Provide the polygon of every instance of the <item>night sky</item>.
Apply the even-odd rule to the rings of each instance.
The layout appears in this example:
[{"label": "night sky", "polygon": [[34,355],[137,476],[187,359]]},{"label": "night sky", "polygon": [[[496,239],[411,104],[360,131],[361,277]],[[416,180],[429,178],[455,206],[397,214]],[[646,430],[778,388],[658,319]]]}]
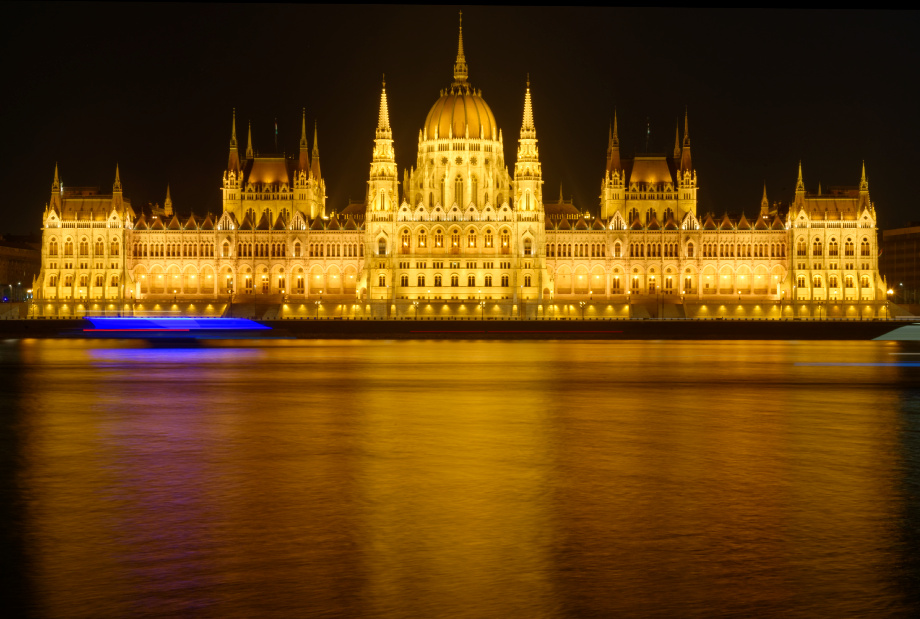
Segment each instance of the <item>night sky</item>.
[{"label": "night sky", "polygon": [[547,201],[555,201],[560,189],[583,210],[597,211],[609,123],[617,109],[623,157],[646,150],[646,126],[652,130],[648,151],[671,152],[676,124],[688,107],[694,165],[699,175],[699,212],[756,214],[765,181],[771,201],[791,199],[800,158],[807,188],[857,184],[864,158],[881,229],[918,219],[915,179],[920,162],[920,109],[916,100],[920,18],[916,12],[739,11],[383,6],[318,7],[297,5],[67,3],[14,5],[6,9],[1,43],[5,60],[3,200],[0,233],[37,233],[57,161],[65,185],[98,186],[109,193],[118,161],[125,194],[135,206],[163,201],[167,182],[177,211],[220,212],[220,179],[226,165],[232,108],[236,107],[241,151],[245,148],[246,122],[252,120],[255,150],[274,151],[274,119],[279,123],[279,150],[296,153],[304,107],[312,145],[312,121],[318,122],[321,163],[329,197],[326,208],[339,210],[364,196],[376,124],[381,77],[385,72],[400,180],[405,166],[415,164],[418,133],[432,104],[450,83],[457,45],[457,10],[463,8],[464,39],[471,84],[481,90],[504,134],[506,163],[512,171],[521,121],[526,77],[529,72]]}]

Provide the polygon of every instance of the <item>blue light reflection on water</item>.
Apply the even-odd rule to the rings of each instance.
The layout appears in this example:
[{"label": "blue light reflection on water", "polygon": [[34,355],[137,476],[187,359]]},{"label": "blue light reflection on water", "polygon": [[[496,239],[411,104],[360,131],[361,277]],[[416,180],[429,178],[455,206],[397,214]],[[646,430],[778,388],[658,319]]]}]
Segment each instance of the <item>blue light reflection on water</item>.
[{"label": "blue light reflection on water", "polygon": [[[906,614],[915,607],[918,508],[917,369],[886,364],[893,354],[912,350],[896,343],[673,342],[286,342],[228,348],[143,348],[138,343],[48,342],[0,347],[0,362],[19,373],[9,412],[20,421],[3,429],[20,453],[10,487],[23,501],[24,516],[9,522],[22,531],[24,562],[39,614],[51,616],[145,615],[266,616],[492,616],[737,615],[842,616]],[[854,365],[818,366],[829,358]]]}]

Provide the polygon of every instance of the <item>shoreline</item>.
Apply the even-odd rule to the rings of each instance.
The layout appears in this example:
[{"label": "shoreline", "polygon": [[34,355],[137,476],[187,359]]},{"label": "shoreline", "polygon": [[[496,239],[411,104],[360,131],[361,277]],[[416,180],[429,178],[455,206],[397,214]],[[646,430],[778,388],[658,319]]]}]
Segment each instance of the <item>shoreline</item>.
[{"label": "shoreline", "polygon": [[[308,320],[266,320],[254,321],[273,329],[268,334],[244,334],[245,339],[348,339],[539,340],[800,340],[860,340],[887,339],[910,340],[920,339],[920,321],[894,320],[851,321],[823,320],[696,320],[692,319],[598,320],[446,320],[442,321],[414,320]],[[54,338],[88,338],[99,337],[83,331],[93,326],[88,320],[80,318],[56,320],[0,320],[0,339]],[[152,335],[137,333],[129,336],[105,336],[109,339],[144,339]],[[234,338],[234,333],[225,333],[221,338]]]}]

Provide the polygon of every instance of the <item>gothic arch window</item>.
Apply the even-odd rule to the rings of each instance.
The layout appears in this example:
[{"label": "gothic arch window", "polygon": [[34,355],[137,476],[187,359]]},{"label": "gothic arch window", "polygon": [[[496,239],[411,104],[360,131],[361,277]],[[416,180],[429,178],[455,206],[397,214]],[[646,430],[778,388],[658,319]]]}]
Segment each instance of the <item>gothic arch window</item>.
[{"label": "gothic arch window", "polygon": [[456,274],[452,274],[451,277],[451,286],[454,287],[458,287],[459,285],[459,276]]},{"label": "gothic arch window", "polygon": [[79,246],[79,252],[80,256],[87,256],[89,252],[89,242],[85,237],[80,240]]},{"label": "gothic arch window", "polygon": [[687,257],[689,258],[693,258],[694,256],[694,245],[691,241],[687,246]]},{"label": "gothic arch window", "polygon": [[434,236],[435,246],[440,248],[443,247],[444,238],[443,240],[443,231],[439,228],[435,230]]},{"label": "gothic arch window", "polygon": [[418,287],[424,287],[426,279],[424,274],[419,274],[417,277],[417,283]]},{"label": "gothic arch window", "polygon": [[851,257],[855,256],[855,247],[853,242],[851,238],[847,238],[845,244],[845,257]]},{"label": "gothic arch window", "polygon": [[475,275],[473,274],[469,274],[468,277],[468,286],[473,288],[476,284],[475,283]]},{"label": "gothic arch window", "polygon": [[819,257],[822,256],[822,245],[821,241],[816,237],[813,243],[813,256]]},{"label": "gothic arch window", "polygon": [[463,206],[463,178],[459,175],[455,178],[454,185],[454,195],[455,201],[458,206]]},{"label": "gothic arch window", "polygon": [[58,244],[57,239],[52,239],[49,245],[49,255],[53,256],[57,256],[58,254]]},{"label": "gothic arch window", "polygon": [[472,186],[470,199],[473,204],[478,206],[478,193],[479,189],[478,178],[475,174],[471,178],[471,182]]},{"label": "gothic arch window", "polygon": [[427,245],[427,232],[424,230],[420,230],[418,234],[418,248],[425,248]]},{"label": "gothic arch window", "polygon": [[861,242],[861,250],[860,255],[863,257],[868,257],[870,254],[870,246],[867,238],[863,238]]},{"label": "gothic arch window", "polygon": [[532,255],[532,243],[531,239],[528,238],[524,240],[524,256],[528,256]]},{"label": "gothic arch window", "polygon": [[476,231],[471,230],[468,235],[468,246],[474,248],[476,247],[477,236],[475,232]]},{"label": "gothic arch window", "polygon": [[493,248],[493,234],[491,229],[486,229],[484,236],[484,247],[489,248]]},{"label": "gothic arch window", "polygon": [[460,230],[454,229],[451,233],[451,248],[459,248],[460,244]]},{"label": "gothic arch window", "polygon": [[401,237],[401,253],[408,253],[410,246],[410,234],[408,230],[403,230]]},{"label": "gothic arch window", "polygon": [[500,236],[501,249],[504,253],[510,251],[510,232],[507,230],[502,230]]},{"label": "gothic arch window", "polygon": [[386,255],[387,251],[387,241],[383,238],[378,239],[378,255]]},{"label": "gothic arch window", "polygon": [[621,257],[621,246],[620,242],[616,242],[614,246],[614,257],[618,258]]},{"label": "gothic arch window", "polygon": [[828,257],[836,257],[839,255],[839,251],[838,244],[835,238],[831,238],[831,239],[828,245]]}]

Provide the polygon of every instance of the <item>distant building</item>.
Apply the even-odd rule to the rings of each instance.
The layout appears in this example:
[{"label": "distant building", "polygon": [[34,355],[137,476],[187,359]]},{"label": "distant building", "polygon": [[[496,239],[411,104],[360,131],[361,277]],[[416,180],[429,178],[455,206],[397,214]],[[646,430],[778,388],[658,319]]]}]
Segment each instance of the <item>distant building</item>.
[{"label": "distant building", "polygon": [[274,305],[282,316],[549,317],[745,316],[766,318],[823,316],[874,317],[884,313],[885,290],[878,272],[876,218],[864,166],[858,186],[807,192],[800,163],[794,195],[788,205],[770,204],[765,187],[757,214],[719,215],[697,212],[698,179],[691,155],[688,117],[671,153],[621,156],[616,115],[609,131],[605,166],[599,156],[600,217],[593,217],[569,202],[546,204],[531,90],[527,82],[515,162],[508,168],[501,129],[480,91],[470,84],[461,30],[451,86],[442,90],[419,130],[416,164],[398,174],[385,85],[381,92],[365,199],[359,204],[328,208],[315,127],[311,153],[304,117],[297,157],[256,153],[250,136],[241,157],[233,115],[227,168],[222,179],[223,213],[205,216],[175,213],[168,189],[164,206],[135,210],[123,195],[117,167],[112,194],[62,186],[56,167],[50,199],[43,216],[43,268],[36,280],[36,314],[56,316],[106,311],[222,312],[226,306]]},{"label": "distant building", "polygon": [[20,302],[28,300],[34,279],[39,273],[42,265],[41,256],[41,238],[35,235],[33,236],[0,236],[0,299],[4,302]]},{"label": "distant building", "polygon": [[882,231],[882,250],[879,267],[881,274],[887,279],[888,287],[893,291],[892,301],[899,303],[920,304],[920,223],[911,222],[906,227]]}]

